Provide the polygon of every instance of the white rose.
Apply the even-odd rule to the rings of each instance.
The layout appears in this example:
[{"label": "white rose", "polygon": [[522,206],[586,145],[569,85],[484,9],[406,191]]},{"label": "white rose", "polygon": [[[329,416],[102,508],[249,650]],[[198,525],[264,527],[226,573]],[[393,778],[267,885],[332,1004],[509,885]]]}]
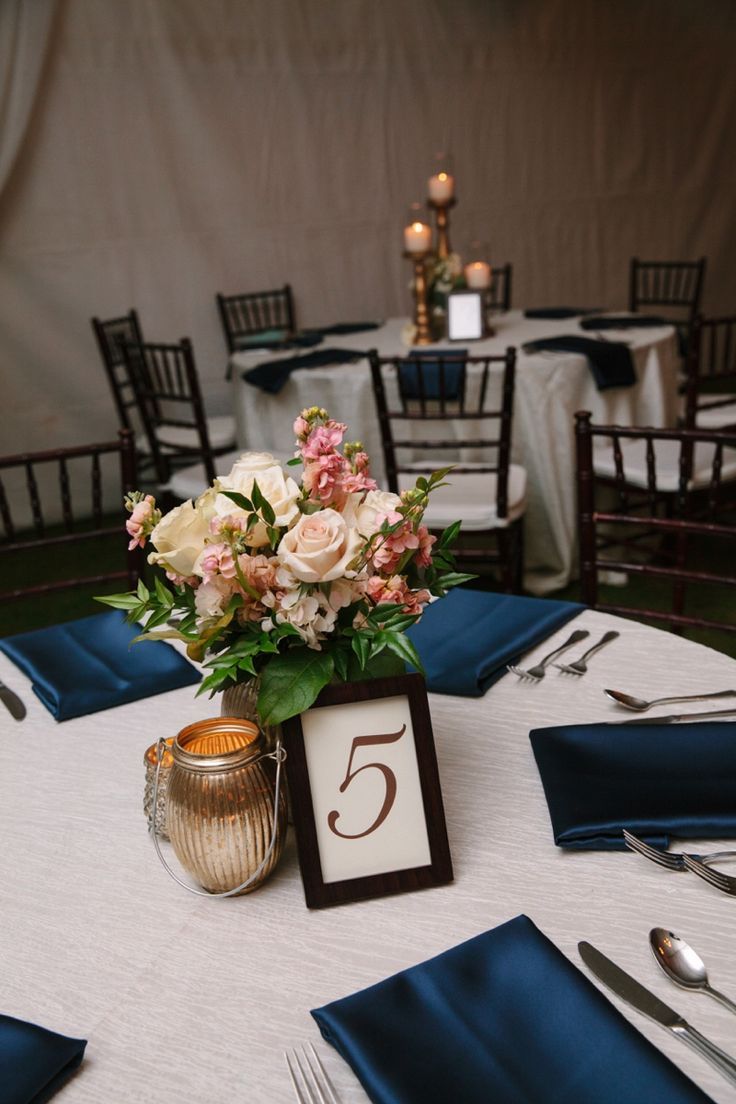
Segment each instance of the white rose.
[{"label": "white rose", "polygon": [[205,513],[197,509],[191,500],[176,507],[165,515],[152,531],[150,539],[156,551],[149,554],[148,563],[157,564],[182,577],[192,577],[195,562],[205,546],[206,540],[209,536],[208,522]]},{"label": "white rose", "polygon": [[355,512],[356,519],[355,524],[358,531],[365,539],[369,538],[380,529],[380,525],[378,519],[379,515],[385,515],[397,510],[401,504],[401,500],[399,496],[391,492],[379,490],[373,490],[368,492],[364,501]]},{"label": "white rose", "polygon": [[[218,492],[228,490],[251,497],[254,482],[257,481],[259,489],[274,511],[276,527],[288,527],[294,523],[299,515],[298,501],[301,496],[300,488],[293,479],[285,475],[280,466],[267,453],[249,453],[240,458],[228,476],[218,479],[215,485]],[[224,494],[218,493],[214,503],[214,512],[221,517],[246,513]],[[260,520],[247,536],[247,543],[253,547],[259,547],[268,543],[267,527]],[[250,456],[262,459],[269,458],[272,462],[270,466],[253,468],[246,465],[246,461]]]},{"label": "white rose", "polygon": [[223,478],[229,481],[237,480],[252,473],[262,471],[279,465],[273,455],[267,452],[258,452],[252,451],[242,453],[227,476]]},{"label": "white rose", "polygon": [[281,562],[286,565],[297,579],[309,583],[326,582],[345,576],[350,562],[358,554],[363,542],[357,530],[349,527],[340,513],[332,509],[326,509],[310,515],[303,515],[294,527],[282,538],[276,553]]}]

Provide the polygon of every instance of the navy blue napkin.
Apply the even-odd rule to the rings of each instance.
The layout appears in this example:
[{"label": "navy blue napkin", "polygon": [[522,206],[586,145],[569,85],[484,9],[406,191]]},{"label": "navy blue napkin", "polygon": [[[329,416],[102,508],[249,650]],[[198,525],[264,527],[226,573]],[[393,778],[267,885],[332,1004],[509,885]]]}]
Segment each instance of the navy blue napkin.
[{"label": "navy blue napkin", "polygon": [[624,330],[638,328],[648,328],[659,327],[672,324],[672,322],[659,316],[629,314],[631,315],[596,315],[592,317],[587,317],[581,320],[580,327],[585,330],[602,330],[609,329]]},{"label": "navy blue napkin", "polygon": [[263,362],[253,368],[243,372],[242,377],[248,383],[272,394],[278,393],[286,383],[293,371],[333,365],[340,365],[355,362],[366,357],[367,353],[357,351],[334,348],[325,348],[308,354]]},{"label": "navy blue napkin", "polygon": [[534,308],[523,310],[524,317],[531,319],[566,319],[592,313],[595,308],[577,308],[561,306],[559,307]]},{"label": "navy blue napkin", "polygon": [[365,322],[341,323],[337,323],[324,328],[322,332],[328,335],[349,335],[355,333],[368,331],[377,329],[383,324],[379,322],[375,322],[363,321]]},{"label": "navy blue napkin", "polygon": [[544,789],[556,843],[565,848],[592,850],[627,850],[622,835],[623,827],[656,847],[667,848],[671,835],[681,839],[736,838],[736,726],[731,722],[706,722],[671,725],[627,724],[582,724],[536,729],[529,735]]},{"label": "navy blue napkin", "polygon": [[585,608],[582,604],[547,599],[531,598],[457,588],[427,607],[420,621],[408,629],[407,634],[414,644],[425,668],[428,689],[433,692],[474,697],[482,696],[489,687],[506,673],[506,664],[515,662]]},{"label": "navy blue napkin", "polygon": [[335,1047],[352,1068],[374,1104],[641,1104],[704,1104],[710,1099],[632,1025],[526,916],[520,916],[364,990],[312,1011],[324,1038]]},{"label": "navy blue napkin", "polygon": [[0,1014],[0,1099],[3,1104],[42,1104],[49,1099],[81,1064],[87,1041],[66,1037],[39,1026]]},{"label": "navy blue napkin", "polygon": [[636,383],[637,379],[631,352],[628,346],[621,342],[599,341],[579,335],[573,334],[547,337],[525,343],[522,349],[527,353],[534,353],[540,351],[567,352],[579,354],[587,357],[592,374],[599,390],[628,386]]},{"label": "navy blue napkin", "polygon": [[145,641],[131,646],[132,639],[142,631],[140,626],[127,624],[122,610],[111,610],[90,617],[16,635],[0,641],[0,648],[32,681],[32,690],[59,722],[200,682],[201,674],[191,663],[165,642]]},{"label": "navy blue napkin", "polygon": [[[400,394],[403,400],[415,400],[420,399],[431,400],[440,398],[443,389],[445,401],[458,401],[464,389],[466,367],[467,349],[434,349],[430,351],[412,350],[408,358],[399,364],[398,382]],[[444,388],[441,388],[441,378],[444,382]],[[410,361],[418,362],[413,365]]]}]

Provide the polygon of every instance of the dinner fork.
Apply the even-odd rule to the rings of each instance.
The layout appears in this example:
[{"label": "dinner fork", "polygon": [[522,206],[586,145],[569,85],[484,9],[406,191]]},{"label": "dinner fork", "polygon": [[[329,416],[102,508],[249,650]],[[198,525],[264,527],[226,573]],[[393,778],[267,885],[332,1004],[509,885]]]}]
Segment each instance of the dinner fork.
[{"label": "dinner fork", "polygon": [[543,678],[546,672],[546,668],[555,658],[572,645],[589,636],[589,631],[579,629],[574,631],[568,639],[545,657],[536,665],[529,669],[523,669],[511,664],[507,665],[507,670],[516,675],[523,681],[532,682],[538,682]]},{"label": "dinner fork", "polygon": [[295,1048],[285,1051],[284,1055],[297,1100],[301,1104],[341,1104],[340,1099],[336,1092],[312,1043],[310,1042],[311,1058],[306,1046],[302,1044],[301,1053]]},{"label": "dinner fork", "polygon": [[713,856],[698,857],[685,854],[683,858],[685,866],[688,870],[702,878],[718,889],[730,895],[736,896],[736,878],[720,872],[705,864],[704,859]]},{"label": "dinner fork", "polygon": [[689,862],[702,863],[707,870],[705,864],[723,859],[736,858],[736,850],[709,853],[702,855],[691,853],[667,852],[658,849],[648,844],[623,828],[623,835],[626,843],[629,848],[665,868],[676,871],[684,871],[690,869]]},{"label": "dinner fork", "polygon": [[619,637],[620,632],[612,630],[605,633],[603,637],[577,660],[569,664],[555,664],[554,666],[562,672],[577,676],[583,676],[587,671],[587,660],[591,657],[606,645]]}]

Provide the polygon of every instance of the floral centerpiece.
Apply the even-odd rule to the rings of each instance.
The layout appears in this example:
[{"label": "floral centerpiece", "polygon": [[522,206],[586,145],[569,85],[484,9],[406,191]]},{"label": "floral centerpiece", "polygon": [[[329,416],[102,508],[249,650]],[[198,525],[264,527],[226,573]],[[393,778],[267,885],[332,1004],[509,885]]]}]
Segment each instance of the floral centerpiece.
[{"label": "floral centerpiece", "polygon": [[286,468],[303,467],[298,481],[268,453],[248,452],[196,500],[183,503],[162,516],[152,495],[135,492],[127,497],[129,548],[151,546],[148,562],[164,570],[168,585],[158,576],[151,590],[140,580],[136,592],[99,598],[103,603],[126,610],[129,621],[146,620],[142,639],[178,638],[186,642],[189,657],[204,664],[207,671],[199,692],[217,692],[259,675],[258,713],[262,724],[275,725],[309,707],[326,684],[333,680],[351,681],[403,668],[406,661],[421,672],[422,664],[405,630],[419,619],[428,601],[473,576],[455,572],[451,548],[460,526],[454,523],[436,539],[422,522],[430,493],[442,484],[448,468],[418,479],[414,488],[397,495],[378,489],[369,472],[369,459],[359,443],[342,443],[346,426],[331,419],[325,410],[315,407],[303,411],[294,423],[297,453]]}]

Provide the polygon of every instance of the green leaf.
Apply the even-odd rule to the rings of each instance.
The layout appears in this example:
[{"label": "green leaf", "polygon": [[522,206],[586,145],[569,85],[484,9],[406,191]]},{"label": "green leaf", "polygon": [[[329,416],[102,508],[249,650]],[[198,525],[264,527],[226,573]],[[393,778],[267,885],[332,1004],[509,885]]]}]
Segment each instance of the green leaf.
[{"label": "green leaf", "polygon": [[169,609],[164,608],[153,613],[148,619],[145,626],[147,631],[154,628],[159,625],[166,623],[169,619],[170,613]]},{"label": "green leaf", "polygon": [[286,462],[287,466],[296,466],[302,464],[303,460],[299,457],[295,457]]},{"label": "green leaf", "polygon": [[461,521],[456,521],[446,528],[441,534],[436,546],[437,549],[444,549],[452,545],[456,540],[461,528]]},{"label": "green leaf", "polygon": [[445,590],[472,580],[479,577],[474,574],[470,574],[455,572],[450,572],[439,577],[438,582]]},{"label": "green leaf", "polygon": [[253,504],[250,499],[240,493],[226,490],[222,490],[220,493],[231,500],[242,509],[252,513],[253,510]]},{"label": "green leaf", "polygon": [[252,502],[255,509],[260,510],[262,507],[265,500],[261,492],[256,479],[254,479],[253,485],[251,491]]},{"label": "green leaf", "polygon": [[349,661],[350,656],[344,649],[338,647],[332,653],[334,662],[335,674],[340,681],[348,681]]},{"label": "green leaf", "polygon": [[139,579],[136,592],[140,601],[143,603],[147,603],[150,597],[150,592],[141,578]]},{"label": "green leaf", "polygon": [[176,629],[168,629],[163,631],[151,632],[144,632],[134,637],[131,643],[134,643],[149,640],[155,640],[178,639],[190,644],[192,638]]},{"label": "green leaf", "polygon": [[421,660],[413,644],[406,636],[401,633],[392,633],[387,634],[388,637],[387,644],[388,649],[401,659],[410,664],[420,673],[425,674]]},{"label": "green leaf", "polygon": [[356,656],[360,664],[361,669],[365,669],[371,650],[371,638],[365,634],[359,633],[352,637],[351,644],[352,650]]},{"label": "green leaf", "polygon": [[282,655],[276,656],[264,667],[257,711],[263,724],[277,724],[308,709],[313,703],[322,689],[331,679],[334,672],[334,661],[330,652],[316,651],[305,647],[293,649]]},{"label": "green leaf", "polygon": [[261,512],[264,520],[270,526],[275,526],[275,513],[269,501],[264,498]]},{"label": "green leaf", "polygon": [[199,686],[195,696],[199,696],[209,690],[212,694],[221,688],[226,682],[230,681],[234,682],[236,681],[232,676],[230,672],[226,670],[217,670],[203,679]]},{"label": "green leaf", "polygon": [[174,597],[158,576],[156,576],[154,582],[156,596],[161,604],[168,609],[172,609],[174,602]]},{"label": "green leaf", "polygon": [[122,594],[103,596],[95,596],[94,600],[115,608],[127,610],[133,609],[139,605],[139,599],[135,591],[128,594]]}]

